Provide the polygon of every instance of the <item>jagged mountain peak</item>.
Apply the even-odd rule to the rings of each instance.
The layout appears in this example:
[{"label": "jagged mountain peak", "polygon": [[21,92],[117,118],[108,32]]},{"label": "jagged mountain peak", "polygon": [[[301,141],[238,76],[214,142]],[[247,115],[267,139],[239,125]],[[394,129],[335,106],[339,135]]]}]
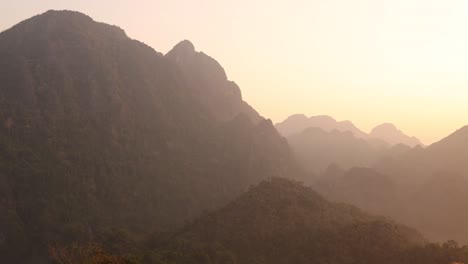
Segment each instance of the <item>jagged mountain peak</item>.
[{"label": "jagged mountain peak", "polygon": [[195,47],[193,43],[191,41],[187,40],[183,40],[176,44],[170,52],[180,52],[191,53],[195,53]]},{"label": "jagged mountain peak", "polygon": [[[138,41],[130,39],[117,27],[96,22],[86,15],[70,11],[50,11],[24,21],[0,34],[0,155],[0,171],[12,171],[21,166],[17,173],[0,174],[0,226],[19,231],[0,235],[0,260],[4,252],[12,252],[8,257],[7,263],[39,263],[52,237],[62,241],[72,233],[86,240],[95,235],[95,226],[122,228],[126,232],[145,235],[157,230],[171,230],[195,218],[203,211],[223,205],[241,193],[250,185],[272,176],[295,175],[296,167],[284,138],[277,135],[270,120],[263,123],[257,112],[241,99],[239,86],[227,79],[221,64],[199,51],[177,63]],[[46,233],[52,226],[75,225],[76,222],[84,225],[76,232],[62,228]],[[192,45],[185,40],[175,48],[180,51],[190,51]],[[34,248],[41,256],[28,256],[29,248]],[[8,241],[26,241],[20,247]],[[86,217],[93,217],[93,227],[87,222]]]},{"label": "jagged mountain peak", "polygon": [[366,138],[367,134],[357,128],[351,121],[347,120],[339,122],[332,117],[327,115],[322,115],[312,116],[308,117],[302,114],[296,114],[289,117],[282,122],[276,124],[278,131],[284,136],[288,136],[299,133],[306,129],[310,127],[318,127],[322,129],[327,132],[332,132],[330,131],[337,130],[342,132],[347,131],[352,132],[356,137],[361,138]]},{"label": "jagged mountain peak", "polygon": [[255,123],[259,122],[262,118],[252,107],[242,100],[241,90],[235,82],[229,80],[224,69],[218,61],[202,52],[198,52],[190,41],[184,40],[176,45],[164,56],[170,61],[177,65],[185,79],[189,82],[195,96],[199,96],[200,101],[211,110],[213,111],[218,119],[226,121],[231,119],[240,113],[244,113]]},{"label": "jagged mountain peak", "polygon": [[183,40],[174,46],[165,56],[176,63],[184,71],[190,70],[191,71],[197,71],[197,73],[205,73],[209,71],[211,74],[211,79],[221,82],[222,81],[227,81],[227,76],[224,69],[218,61],[204,53],[196,50],[194,44],[188,40]]},{"label": "jagged mountain peak", "polygon": [[372,129],[371,133],[373,132],[377,132],[382,130],[389,131],[402,132],[392,123],[384,123],[377,126]]},{"label": "jagged mountain peak", "polygon": [[413,147],[419,145],[424,146],[416,137],[412,137],[405,134],[400,130],[392,123],[384,123],[377,126],[371,130],[369,137],[382,139],[392,145],[400,144],[401,143]]},{"label": "jagged mountain peak", "polygon": [[308,117],[306,115],[302,114],[294,114],[292,115],[291,115],[284,120],[287,121],[292,121],[290,120],[299,121],[307,121]]},{"label": "jagged mountain peak", "polygon": [[58,29],[62,33],[79,33],[86,34],[97,30],[97,25],[99,25],[101,29],[106,28],[108,32],[119,35],[121,37],[127,37],[127,36],[124,30],[116,26],[98,22],[93,20],[90,16],[77,11],[65,10],[50,10],[25,20],[17,24],[7,31],[19,31],[22,33],[36,33],[40,32],[43,34],[56,34]]}]

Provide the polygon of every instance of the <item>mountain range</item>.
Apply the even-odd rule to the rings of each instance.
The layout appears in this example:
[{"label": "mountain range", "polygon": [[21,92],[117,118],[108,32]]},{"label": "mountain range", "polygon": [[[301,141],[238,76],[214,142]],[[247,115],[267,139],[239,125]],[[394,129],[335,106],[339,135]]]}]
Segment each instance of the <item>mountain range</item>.
[{"label": "mountain range", "polygon": [[455,239],[463,243],[468,243],[468,235],[464,227],[468,219],[468,214],[464,208],[468,208],[468,199],[466,192],[468,185],[468,169],[466,164],[468,149],[468,129],[463,127],[447,137],[425,148],[418,148],[397,150],[391,155],[387,155],[367,168],[341,168],[337,166],[331,166],[322,173],[316,176],[311,182],[315,189],[330,200],[349,203],[375,214],[385,215],[418,229],[428,238],[433,241],[443,241],[449,239]]},{"label": "mountain range", "polygon": [[312,127],[319,128],[327,132],[331,132],[335,130],[342,132],[350,132],[357,138],[367,140],[374,144],[380,143],[381,144],[388,144],[391,146],[401,144],[406,145],[410,147],[414,147],[418,145],[424,146],[417,138],[408,136],[398,129],[393,124],[387,123],[379,125],[372,129],[370,133],[368,134],[356,127],[352,122],[347,120],[339,122],[329,116],[314,116],[308,117],[302,114],[297,114],[289,117],[283,121],[276,124],[275,126],[277,129],[283,136],[288,137],[294,134],[300,133],[306,129]]},{"label": "mountain range", "polygon": [[96,239],[114,230],[119,230],[138,236],[178,228],[199,216],[201,212],[222,206],[239,195],[251,185],[271,177],[296,177],[299,172],[285,139],[278,134],[271,121],[263,118],[242,100],[239,88],[228,79],[223,69],[216,61],[205,54],[196,51],[190,42],[184,40],[165,56],[139,41],[129,39],[121,28],[96,22],[84,14],[70,11],[50,11],[22,22],[0,34],[0,191],[0,259],[10,263],[37,263],[46,257],[48,245],[53,242],[65,244]]},{"label": "mountain range", "polygon": [[[328,263],[410,263],[410,259],[405,256],[406,252],[424,244],[425,240],[417,231],[384,218],[371,216],[354,207],[348,205],[328,202],[311,189],[292,181],[275,178],[264,182],[254,187],[226,206],[214,212],[206,214],[164,243],[156,249],[158,260],[167,261],[171,260],[177,263],[190,263],[194,260],[200,263]],[[175,251],[179,254],[169,253]]]},{"label": "mountain range", "polygon": [[406,152],[415,147],[423,147],[422,143],[416,138],[407,136],[391,124],[383,124],[376,127],[368,134],[357,128],[354,124],[349,121],[343,121],[339,122],[328,116],[317,116],[307,117],[304,115],[293,115],[282,122],[276,124],[275,127],[282,135],[286,137],[297,159],[300,163],[309,173],[316,174],[322,173],[331,165],[337,165],[344,169],[349,169],[353,167],[372,167],[381,160],[390,158]]},{"label": "mountain range", "polygon": [[[396,128],[385,125],[368,135],[347,122],[337,122],[327,117],[310,118],[298,116],[275,126],[242,99],[241,91],[216,60],[197,50],[191,42],[184,40],[165,55],[136,40],[130,39],[122,29],[95,21],[86,15],[71,11],[49,11],[19,23],[0,34],[0,263],[107,263],[367,263],[436,264],[467,260],[468,250],[452,241],[440,245],[428,243],[427,238],[453,237],[465,240],[466,201],[464,193],[466,166],[466,128],[427,148],[396,145],[404,140]],[[311,149],[320,144],[322,154],[309,159],[314,163],[309,169],[306,148],[302,153],[295,141],[312,140]],[[80,246],[89,243],[102,245],[102,250],[85,250]],[[408,208],[417,214],[401,213],[399,198]],[[325,168],[313,178],[310,172],[319,166]],[[441,215],[430,206],[445,210]],[[408,223],[420,228],[422,233],[410,227]],[[370,168],[352,168],[357,164]],[[424,221],[414,221],[418,217],[424,217]],[[347,163],[352,155],[357,159]],[[342,168],[334,162],[347,165]]]}]

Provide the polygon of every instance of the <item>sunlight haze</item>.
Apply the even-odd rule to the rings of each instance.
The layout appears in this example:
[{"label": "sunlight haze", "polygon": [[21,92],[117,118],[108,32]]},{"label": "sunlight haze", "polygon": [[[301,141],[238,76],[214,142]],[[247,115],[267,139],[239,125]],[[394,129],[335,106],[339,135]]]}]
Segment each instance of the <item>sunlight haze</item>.
[{"label": "sunlight haze", "polygon": [[301,113],[308,115],[329,115],[338,120],[349,120],[368,133],[376,125],[387,122],[393,123],[407,134],[420,138],[423,143],[429,144],[442,138],[468,123],[468,2],[460,0],[431,1],[427,0],[380,0],[276,1],[258,0],[222,1],[216,0],[194,1],[138,1],[124,2],[103,0],[99,1],[84,0],[76,1],[29,1],[20,0],[1,2],[0,31],[6,30],[18,22],[49,9],[66,9],[79,11],[88,14],[95,20],[117,25],[126,31],[130,37],[144,42],[158,51],[165,53],[181,40],[188,39],[194,44],[197,50],[202,51],[219,61],[226,71],[228,77],[240,86],[244,99],[264,116],[278,123],[292,114]]}]

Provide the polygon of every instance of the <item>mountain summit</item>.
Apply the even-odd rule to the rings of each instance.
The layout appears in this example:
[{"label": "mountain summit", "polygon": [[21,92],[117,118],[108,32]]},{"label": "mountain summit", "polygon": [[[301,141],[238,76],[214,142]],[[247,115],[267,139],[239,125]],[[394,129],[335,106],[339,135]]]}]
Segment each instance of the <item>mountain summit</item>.
[{"label": "mountain summit", "polygon": [[325,115],[308,117],[302,114],[295,114],[297,115],[292,115],[282,122],[276,124],[276,127],[283,136],[287,137],[293,134],[297,134],[310,127],[317,127],[322,129],[325,131],[330,132],[334,130],[337,130],[341,132],[350,131],[355,137],[360,138],[368,138],[367,134],[359,129],[351,122],[347,120],[339,122],[333,118]]},{"label": "mountain summit", "polygon": [[351,132],[356,138],[367,140],[370,144],[382,146],[384,142],[390,145],[394,145],[403,144],[412,147],[419,145],[424,146],[417,138],[408,136],[396,128],[393,124],[385,123],[376,127],[368,134],[356,127],[352,122],[347,120],[338,122],[333,118],[325,115],[308,117],[302,114],[295,114],[297,115],[292,115],[283,121],[276,124],[276,127],[281,134],[286,137],[303,132],[306,129],[312,127],[316,127],[328,132],[335,130],[342,132]]},{"label": "mountain summit", "polygon": [[[424,240],[417,231],[382,218],[370,216],[351,206],[328,202],[311,189],[295,182],[275,178],[255,186],[225,207],[205,215],[178,233],[161,248],[157,250],[159,258],[176,263],[192,263],[188,260],[199,259],[201,263],[247,263],[268,263],[275,264],[298,263],[410,263],[403,257],[405,251],[417,245],[423,244]],[[180,247],[184,249],[177,255],[169,253]]]},{"label": "mountain summit", "polygon": [[165,56],[139,41],[129,39],[121,28],[100,23],[81,13],[69,11],[49,11],[18,24],[0,34],[0,172],[0,259],[7,263],[42,263],[47,254],[47,244],[89,241],[114,229],[139,237],[161,231],[172,230],[195,218],[203,211],[221,206],[238,196],[250,185],[270,177],[294,177],[296,169],[287,143],[276,131],[270,121],[263,118],[242,99],[239,87],[229,80],[220,64],[206,54],[196,51],[190,42],[184,40]]},{"label": "mountain summit", "polygon": [[418,145],[424,146],[417,138],[408,136],[406,135],[393,124],[389,123],[384,123],[373,128],[369,136],[373,138],[378,138],[383,140],[387,142],[392,145],[402,144],[406,145],[410,147],[414,147]]},{"label": "mountain summit", "polygon": [[181,72],[184,78],[189,84],[190,88],[197,99],[215,115],[215,117],[222,121],[230,120],[240,113],[247,115],[255,124],[263,119],[252,107],[242,100],[240,88],[232,81],[228,80],[226,73],[220,64],[214,59],[202,52],[197,52],[193,44],[189,40],[183,40],[164,56],[177,65]]}]

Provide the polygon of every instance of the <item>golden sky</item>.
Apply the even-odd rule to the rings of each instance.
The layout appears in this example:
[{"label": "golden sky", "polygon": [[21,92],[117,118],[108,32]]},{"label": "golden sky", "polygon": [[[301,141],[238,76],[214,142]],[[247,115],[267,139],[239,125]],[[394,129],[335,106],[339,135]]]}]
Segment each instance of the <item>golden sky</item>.
[{"label": "golden sky", "polygon": [[112,0],[16,0],[0,2],[0,30],[6,29],[20,21],[50,9],[69,9],[84,12],[97,20],[122,27],[130,37],[140,40],[165,53],[181,40],[189,39],[201,50],[218,60],[224,67],[230,79],[239,84],[245,99],[263,115],[277,122],[294,113],[303,113],[307,115],[329,115],[339,120],[351,120],[360,128],[366,131],[383,122],[392,122],[406,133],[417,137],[427,144],[440,139],[464,125],[468,125],[468,1],[464,0],[293,0],[286,1],[262,0],[238,0],[234,1],[214,0],[140,0],[124,1]]}]

